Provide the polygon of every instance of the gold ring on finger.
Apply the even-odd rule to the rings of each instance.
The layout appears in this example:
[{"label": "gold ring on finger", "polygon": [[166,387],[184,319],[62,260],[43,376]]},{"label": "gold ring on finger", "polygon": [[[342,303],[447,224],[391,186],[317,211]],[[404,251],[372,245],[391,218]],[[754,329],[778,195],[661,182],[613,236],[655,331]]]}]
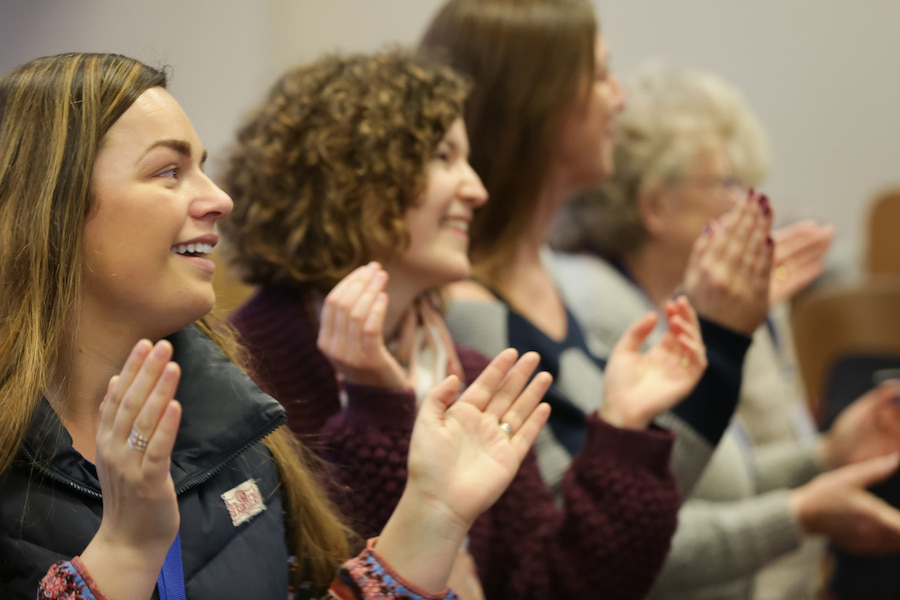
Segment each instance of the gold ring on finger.
[{"label": "gold ring on finger", "polygon": [[127,444],[130,449],[140,452],[146,451],[150,439],[140,433],[133,427],[127,439]]},{"label": "gold ring on finger", "polygon": [[775,269],[775,278],[779,281],[786,281],[788,274],[786,266],[782,265]]}]

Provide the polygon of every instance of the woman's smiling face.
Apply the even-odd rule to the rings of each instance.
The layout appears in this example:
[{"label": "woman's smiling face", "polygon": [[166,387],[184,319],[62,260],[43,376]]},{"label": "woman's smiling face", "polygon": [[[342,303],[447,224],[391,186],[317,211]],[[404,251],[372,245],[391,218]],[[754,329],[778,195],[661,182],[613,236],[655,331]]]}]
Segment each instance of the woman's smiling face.
[{"label": "woman's smiling face", "polygon": [[386,265],[393,279],[400,276],[417,278],[427,289],[467,278],[470,272],[468,253],[469,241],[468,229],[474,209],[487,202],[487,193],[479,177],[468,163],[469,145],[463,118],[457,118],[439,143],[427,164],[424,190],[403,217],[409,234],[409,246],[400,256]]},{"label": "woman's smiling face", "polygon": [[204,173],[205,152],[187,116],[167,90],[151,87],[140,96],[107,132],[93,168],[92,179],[94,205],[85,225],[84,308],[108,320],[137,321],[139,327],[165,335],[187,325],[209,312],[215,299],[212,283],[214,266],[207,256],[217,242],[216,221],[230,213],[233,202]]}]

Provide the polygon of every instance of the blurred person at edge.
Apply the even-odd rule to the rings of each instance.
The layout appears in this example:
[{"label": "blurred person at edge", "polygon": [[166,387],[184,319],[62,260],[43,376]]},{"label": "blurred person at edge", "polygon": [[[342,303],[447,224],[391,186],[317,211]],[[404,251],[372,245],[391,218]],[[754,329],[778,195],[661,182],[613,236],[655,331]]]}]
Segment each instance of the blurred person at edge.
[{"label": "blurred person at edge", "polygon": [[[787,327],[781,325],[780,304],[822,272],[822,258],[834,234],[831,227],[803,221],[776,232],[775,264],[770,287],[770,316],[756,331],[746,359],[738,412],[697,487],[681,511],[672,551],[650,598],[729,598],[789,599],[814,597],[824,536],[857,549],[876,552],[897,549],[899,540],[886,524],[900,523],[899,515],[865,491],[865,487],[890,473],[848,464],[900,450],[900,413],[892,400],[900,390],[897,381],[877,387],[846,410],[829,433],[818,436],[795,373]],[[769,161],[762,127],[739,93],[716,76],[699,70],[680,70],[658,61],[642,66],[628,86],[630,105],[619,115],[614,174],[599,185],[573,197],[556,218],[551,239],[556,250],[554,266],[564,297],[585,326],[600,339],[616,340],[634,314],[660,305],[696,274],[691,248],[723,234],[723,223],[739,211],[745,183],[759,185]],[[831,518],[822,519],[823,509],[831,511]]]}]

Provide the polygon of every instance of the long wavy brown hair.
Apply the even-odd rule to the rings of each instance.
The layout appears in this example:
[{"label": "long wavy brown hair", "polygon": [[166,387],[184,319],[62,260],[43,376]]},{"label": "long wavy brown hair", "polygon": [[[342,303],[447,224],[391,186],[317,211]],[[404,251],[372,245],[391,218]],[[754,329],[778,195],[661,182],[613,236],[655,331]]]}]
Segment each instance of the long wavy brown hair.
[{"label": "long wavy brown hair", "polygon": [[[92,169],[106,132],[146,89],[166,86],[166,73],[119,54],[61,54],[37,59],[20,66],[0,78],[0,475],[15,462],[36,407],[52,380],[61,351],[74,329],[81,298],[84,255],[83,226],[92,206]],[[281,478],[288,515],[288,543],[297,556],[309,559],[313,580],[319,587],[326,586],[348,551],[345,531],[301,459],[302,451],[284,427],[264,440],[274,458]],[[236,347],[227,334],[202,321],[198,325],[230,354],[235,355]]]},{"label": "long wavy brown hair", "polygon": [[455,119],[461,116],[469,85],[451,69],[405,50],[395,49],[371,55],[332,55],[287,71],[275,85],[266,100],[252,113],[239,132],[220,182],[235,202],[232,215],[221,223],[227,259],[246,283],[272,285],[327,292],[353,269],[376,257],[386,261],[408,244],[408,234],[402,218],[423,187],[426,163]]},{"label": "long wavy brown hair", "polygon": [[527,229],[533,225],[539,198],[550,172],[552,147],[564,113],[584,97],[594,71],[597,25],[592,5],[586,0],[451,0],[445,3],[428,26],[420,45],[421,49],[471,77],[473,88],[465,107],[467,130],[471,146],[470,162],[483,181],[492,200],[475,212],[470,232],[470,251],[475,275],[497,286],[501,268],[508,265]]}]

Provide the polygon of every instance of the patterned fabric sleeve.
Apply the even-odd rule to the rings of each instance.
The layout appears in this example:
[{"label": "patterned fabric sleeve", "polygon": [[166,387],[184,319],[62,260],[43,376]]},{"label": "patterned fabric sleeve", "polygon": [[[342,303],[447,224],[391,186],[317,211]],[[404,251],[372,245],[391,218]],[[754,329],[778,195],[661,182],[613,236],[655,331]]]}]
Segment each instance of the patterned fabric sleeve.
[{"label": "patterned fabric sleeve", "polygon": [[42,580],[38,592],[38,599],[43,600],[107,600],[105,596],[98,590],[77,556],[70,561],[65,561],[53,564]]},{"label": "patterned fabric sleeve", "polygon": [[343,564],[325,598],[332,600],[378,600],[387,599],[410,600],[454,600],[458,597],[450,588],[439,594],[433,594],[425,591],[405,580],[380,556],[374,548],[376,538],[369,540],[366,548],[359,556]]}]

